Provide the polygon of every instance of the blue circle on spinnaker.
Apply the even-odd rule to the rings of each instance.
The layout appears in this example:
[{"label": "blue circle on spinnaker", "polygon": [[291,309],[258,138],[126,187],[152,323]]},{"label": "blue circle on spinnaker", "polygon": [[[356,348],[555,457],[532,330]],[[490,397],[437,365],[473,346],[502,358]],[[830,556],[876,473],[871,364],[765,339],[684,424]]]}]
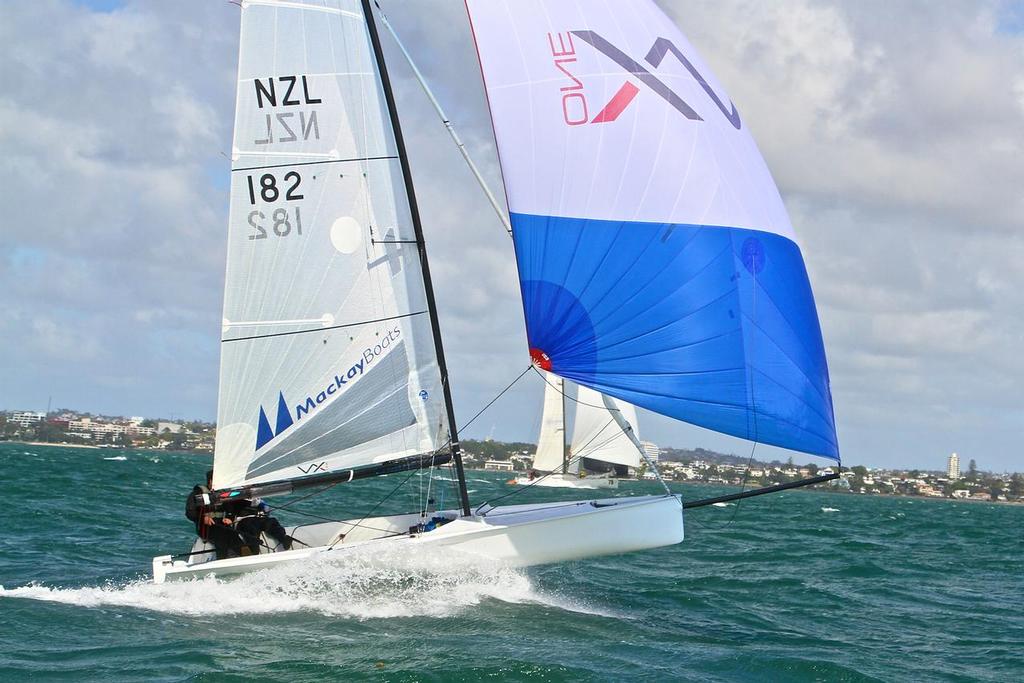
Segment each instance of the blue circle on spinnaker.
[{"label": "blue circle on spinnaker", "polygon": [[741,249],[741,259],[744,266],[751,274],[759,274],[764,268],[766,261],[766,256],[764,246],[758,238],[754,237],[749,237],[743,241]]},{"label": "blue circle on spinnaker", "polygon": [[597,363],[597,343],[590,314],[586,307],[575,294],[562,285],[547,281],[528,280],[522,282],[522,287],[529,345],[544,352],[549,358],[554,372],[564,376],[571,375],[576,379],[593,376]]}]

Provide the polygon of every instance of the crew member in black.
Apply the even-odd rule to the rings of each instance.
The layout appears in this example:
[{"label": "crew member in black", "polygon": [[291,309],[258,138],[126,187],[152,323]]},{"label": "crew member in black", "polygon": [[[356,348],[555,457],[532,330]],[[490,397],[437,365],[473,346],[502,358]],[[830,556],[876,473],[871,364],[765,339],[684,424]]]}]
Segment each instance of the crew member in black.
[{"label": "crew member in black", "polygon": [[217,560],[241,556],[243,544],[240,536],[233,526],[233,520],[221,506],[202,504],[202,495],[211,493],[213,470],[208,470],[206,480],[206,486],[196,485],[187,499],[185,514],[188,519],[194,522],[197,534],[200,538],[214,544]]},{"label": "crew member in black", "polygon": [[200,503],[202,495],[211,493],[213,470],[207,471],[207,483],[205,487],[195,485],[186,505],[186,517],[195,522],[197,533],[201,539],[210,541],[215,547],[217,559],[222,559],[260,553],[261,533],[266,533],[280,543],[286,550],[291,549],[292,539],[276,519],[267,515],[263,503],[245,498],[235,498],[207,506]]},{"label": "crew member in black", "polygon": [[235,528],[253,554],[258,554],[261,542],[261,534],[265,533],[283,546],[285,550],[290,550],[292,545],[292,539],[276,518],[269,516],[266,512],[266,506],[258,499],[254,500],[242,499],[235,505],[234,514],[236,519]]}]

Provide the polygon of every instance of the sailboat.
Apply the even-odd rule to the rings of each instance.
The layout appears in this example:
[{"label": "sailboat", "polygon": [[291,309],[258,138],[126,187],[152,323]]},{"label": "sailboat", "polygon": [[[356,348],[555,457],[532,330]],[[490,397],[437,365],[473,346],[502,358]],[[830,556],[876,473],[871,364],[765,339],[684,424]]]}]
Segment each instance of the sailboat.
[{"label": "sailboat", "polygon": [[[289,563],[361,553],[464,557],[524,566],[656,548],[682,542],[684,505],[667,487],[662,494],[551,503],[470,505],[426,250],[410,166],[371,0],[242,0],[218,414],[212,490],[198,494],[203,504],[284,494],[449,465],[458,484],[458,507],[330,521],[287,529],[295,541],[289,551],[268,542],[260,554],[219,560],[201,539],[186,553],[153,558],[154,581],[235,574]],[[592,390],[643,458],[641,445],[615,400],[724,433],[839,460],[826,362],[815,306],[802,257],[777,189],[735,107],[691,45],[652,1],[467,0],[467,8],[495,134],[520,282],[531,362],[546,372]]]},{"label": "sailboat", "polygon": [[[565,381],[559,376],[545,377],[545,390],[540,435],[531,470],[526,476],[519,476],[509,482],[519,485],[583,489],[618,488],[618,481],[613,470],[589,474],[583,469],[584,461],[598,461],[606,465],[639,468],[641,459],[637,449],[628,436],[618,425],[613,415],[603,403],[603,396],[584,386],[578,386],[575,400],[575,416],[573,434],[570,442],[566,442],[566,404]],[[628,403],[611,399],[611,403],[632,428],[634,434],[639,438],[635,408]]]}]

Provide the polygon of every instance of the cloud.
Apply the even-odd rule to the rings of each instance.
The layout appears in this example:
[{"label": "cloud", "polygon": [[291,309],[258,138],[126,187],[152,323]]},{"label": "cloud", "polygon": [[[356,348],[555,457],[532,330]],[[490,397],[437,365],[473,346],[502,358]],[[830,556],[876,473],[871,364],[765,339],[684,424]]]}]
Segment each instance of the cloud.
[{"label": "cloud", "polygon": [[[1024,123],[1024,39],[1013,6],[1002,2],[934,3],[714,0],[681,3],[661,2],[709,62],[756,137],[791,212],[811,273],[828,349],[841,443],[849,462],[940,467],[948,451],[957,450],[986,467],[1016,467],[1024,414],[1020,384],[1024,338],[1024,169],[1021,131]],[[118,413],[214,417],[227,212],[227,189],[239,13],[230,3],[102,3],[101,11],[67,1],[48,0],[0,7],[4,90],[0,97],[0,207],[0,283],[7,308],[0,320],[1,408],[41,407],[52,393],[57,404]],[[526,366],[525,339],[511,244],[390,40],[384,37],[416,179],[459,416],[465,421]],[[415,3],[382,3],[498,195],[500,177],[476,60],[459,0],[432,0]],[[540,409],[541,384],[534,383],[505,399],[469,429],[469,434],[532,440]],[[742,452],[744,444],[642,413],[643,433],[666,445],[702,445]]]},{"label": "cloud", "polygon": [[815,289],[828,349],[841,440],[848,458],[939,466],[944,450],[972,450],[981,462],[1011,467],[1021,430],[1022,392],[1012,378],[1022,376],[1023,308],[1024,207],[1020,93],[1021,35],[1000,31],[1001,3],[943,3],[941,13],[933,5],[826,2],[758,3],[701,3],[676,17],[713,64],[749,123],[775,175],[801,238]]}]

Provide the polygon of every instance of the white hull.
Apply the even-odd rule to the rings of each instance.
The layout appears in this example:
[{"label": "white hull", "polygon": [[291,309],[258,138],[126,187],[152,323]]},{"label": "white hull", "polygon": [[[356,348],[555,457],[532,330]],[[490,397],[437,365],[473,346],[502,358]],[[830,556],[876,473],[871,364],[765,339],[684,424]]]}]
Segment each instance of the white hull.
[{"label": "white hull", "polygon": [[618,479],[604,475],[598,475],[582,477],[571,474],[551,474],[546,476],[537,477],[532,480],[528,477],[519,477],[509,482],[519,485],[528,486],[585,489],[618,489]]},{"label": "white hull", "polygon": [[[322,559],[343,558],[347,552],[360,552],[362,556],[379,552],[393,558],[395,551],[411,550],[407,555],[438,559],[459,556],[512,566],[530,566],[647,549],[680,543],[684,536],[681,502],[677,496],[664,495],[585,501],[505,506],[492,508],[469,517],[459,518],[454,510],[435,514],[452,520],[428,532],[410,533],[410,528],[420,521],[418,513],[302,526],[288,530],[295,538],[312,546],[245,557],[215,560],[210,552],[179,560],[170,555],[153,558],[154,583],[194,578],[213,574],[220,577],[244,573],[289,563]],[[345,533],[344,540],[336,543],[339,533]],[[197,550],[204,549],[197,540]]]}]

